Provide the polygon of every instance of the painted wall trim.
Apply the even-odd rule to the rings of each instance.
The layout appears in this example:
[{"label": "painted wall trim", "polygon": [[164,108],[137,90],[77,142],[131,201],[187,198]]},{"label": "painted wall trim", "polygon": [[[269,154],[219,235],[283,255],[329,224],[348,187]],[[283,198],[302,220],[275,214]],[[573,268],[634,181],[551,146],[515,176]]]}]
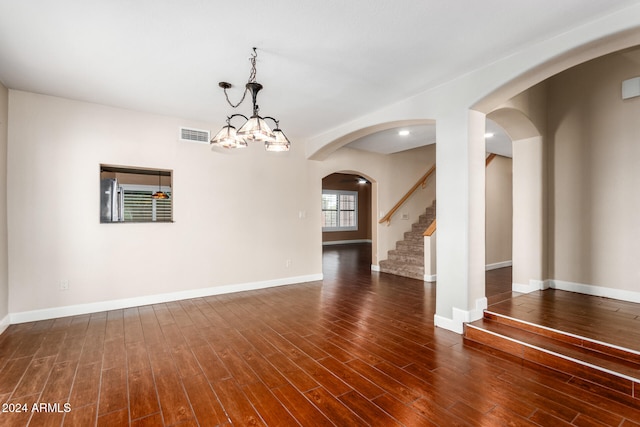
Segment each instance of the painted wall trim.
[{"label": "painted wall trim", "polygon": [[[507,267],[511,267],[512,266],[512,262],[510,259],[509,261],[505,261],[497,263],[489,264],[485,265],[485,270],[488,271],[501,268]],[[437,274],[430,275],[426,274],[425,274],[423,278],[424,281],[429,282],[436,282],[437,280]]]},{"label": "painted wall trim", "polygon": [[328,241],[323,241],[322,244],[323,246],[334,245],[348,244],[367,243],[372,243],[372,240],[368,239],[357,239],[353,240],[348,240]]},{"label": "painted wall trim", "polygon": [[371,264],[371,270],[373,271],[380,272],[380,266],[376,264]]},{"label": "painted wall trim", "polygon": [[457,322],[452,319],[449,319],[445,317],[434,314],[434,326],[461,334],[463,333],[463,325],[461,322]]},{"label": "painted wall trim", "polygon": [[551,280],[549,288],[585,294],[594,296],[598,296],[636,303],[640,303],[640,292],[625,290],[611,288],[592,285],[578,283],[558,280]]},{"label": "painted wall trim", "polygon": [[470,310],[464,310],[454,307],[453,307],[452,312],[453,318],[451,319],[435,314],[434,317],[434,322],[435,326],[461,334],[464,332],[464,323],[468,323],[479,319],[483,317],[484,310],[488,308],[488,302],[486,297],[483,297],[476,300],[474,309]]},{"label": "painted wall trim", "polygon": [[548,280],[544,281],[540,280],[530,279],[528,284],[512,283],[512,291],[522,293],[529,293],[540,290],[548,289],[550,286],[550,281]]},{"label": "painted wall trim", "polygon": [[497,269],[501,268],[510,267],[512,266],[512,260],[508,260],[506,261],[496,263],[488,264],[485,266],[485,270],[488,271]]},{"label": "painted wall trim", "polygon": [[10,323],[13,324],[92,313],[167,302],[195,298],[239,292],[309,282],[320,281],[324,278],[322,274],[309,275],[231,285],[204,288],[161,294],[114,300],[36,310],[14,313],[9,314]]},{"label": "painted wall trim", "polygon": [[531,279],[528,285],[515,283],[511,284],[513,292],[528,293],[540,290],[550,289],[555,289],[595,296],[599,296],[614,299],[636,303],[640,303],[640,292],[598,286],[587,284],[578,283],[559,280],[535,280]]},{"label": "painted wall trim", "polygon": [[0,319],[0,334],[2,334],[10,325],[10,315],[6,315],[1,321]]}]

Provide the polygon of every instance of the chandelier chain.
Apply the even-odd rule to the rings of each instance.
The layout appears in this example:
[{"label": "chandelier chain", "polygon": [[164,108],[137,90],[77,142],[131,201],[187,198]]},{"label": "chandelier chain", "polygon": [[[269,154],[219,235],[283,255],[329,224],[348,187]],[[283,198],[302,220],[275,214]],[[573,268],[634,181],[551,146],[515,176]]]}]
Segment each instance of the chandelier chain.
[{"label": "chandelier chain", "polygon": [[228,103],[232,108],[236,108],[240,105],[241,105],[245,98],[248,91],[246,88],[241,99],[240,100],[237,104],[233,104],[230,100],[226,88],[223,88],[226,99]]},{"label": "chandelier chain", "polygon": [[[256,73],[257,75],[256,64],[257,52],[254,46],[253,52],[249,60],[251,64],[251,69],[248,81],[248,83],[256,83]],[[228,103],[232,108],[236,108],[243,103],[246,97],[248,90],[246,87],[242,97],[239,102],[235,104],[230,101],[227,91],[227,89],[225,86],[223,89],[226,99]]]},{"label": "chandelier chain", "polygon": [[249,78],[248,83],[252,83],[256,82],[256,75],[257,71],[256,68],[256,64],[257,52],[255,47],[253,47],[253,52],[250,58],[250,61],[252,66]]}]

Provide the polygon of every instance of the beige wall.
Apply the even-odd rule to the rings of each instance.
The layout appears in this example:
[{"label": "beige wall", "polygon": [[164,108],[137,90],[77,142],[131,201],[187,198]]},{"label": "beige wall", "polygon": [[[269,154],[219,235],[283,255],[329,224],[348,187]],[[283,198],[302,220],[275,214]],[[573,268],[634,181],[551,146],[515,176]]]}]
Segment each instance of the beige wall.
[{"label": "beige wall", "polygon": [[557,280],[640,292],[637,256],[640,252],[640,227],[637,214],[640,208],[640,98],[621,100],[621,81],[640,75],[640,48],[632,51],[609,55],[586,63],[559,74],[548,81],[548,134],[551,166],[550,185],[550,276]]},{"label": "beige wall", "polygon": [[[320,201],[322,177],[334,172],[356,172],[372,180],[372,239],[381,241],[375,255],[386,252],[434,198],[435,178],[401,209],[391,226],[377,225],[378,214],[387,212],[409,187],[436,161],[433,146],[387,156],[343,148],[321,163],[304,158],[304,141],[295,142],[290,153],[267,153],[258,145],[245,150],[211,150],[209,145],[177,141],[179,125],[211,130],[215,125],[141,113],[13,90],[9,94],[10,123],[8,137],[8,222],[11,233],[8,239],[10,314],[61,307],[96,304],[220,287],[227,289],[236,285],[300,281],[322,274],[321,256]],[[98,176],[100,164],[173,170],[174,224],[100,224],[98,216]],[[68,281],[70,290],[60,291],[60,281]],[[408,215],[408,221],[399,219],[403,213]]]},{"label": "beige wall", "polygon": [[[8,171],[8,222],[11,232],[8,244],[10,302],[8,312],[15,313],[223,286],[317,275],[321,273],[320,197],[322,177],[335,172],[359,173],[372,181],[370,221],[371,239],[375,241],[373,264],[387,257],[387,253],[435,199],[435,176],[409,199],[388,226],[377,222],[435,162],[435,145],[427,146],[386,156],[342,147],[322,162],[305,160],[301,143],[286,154],[265,153],[259,146],[237,151],[213,151],[206,145],[176,141],[177,127],[213,128],[212,124],[196,123],[18,91],[8,91],[10,117]],[[174,170],[174,224],[125,224],[114,227],[97,221],[99,164],[109,164]],[[510,260],[508,215],[509,173],[508,159],[496,160],[488,175],[487,265]],[[69,282],[69,291],[59,290],[61,280]],[[36,199],[41,209],[32,209]]]},{"label": "beige wall", "polygon": [[512,193],[512,160],[506,157],[496,156],[486,169],[486,250],[485,253],[487,266],[508,262],[512,261],[512,206],[513,202]]},{"label": "beige wall", "polygon": [[7,237],[7,199],[6,195],[7,187],[7,145],[8,119],[8,89],[0,83],[0,333],[8,322],[7,316],[9,312],[8,291],[8,260]]},{"label": "beige wall", "polygon": [[[295,142],[290,153],[267,153],[259,146],[233,151],[212,151],[209,145],[177,141],[179,125],[212,130],[217,124],[199,123],[11,90],[9,94],[10,117],[8,165],[9,278],[10,295],[9,310],[12,314],[32,310],[139,297],[210,287],[303,278],[321,274],[320,181],[313,172],[313,162],[304,158],[303,142]],[[100,164],[123,165],[173,170],[174,223],[154,224],[100,224],[98,216],[98,176]],[[69,291],[59,291],[61,280],[69,280]]]}]

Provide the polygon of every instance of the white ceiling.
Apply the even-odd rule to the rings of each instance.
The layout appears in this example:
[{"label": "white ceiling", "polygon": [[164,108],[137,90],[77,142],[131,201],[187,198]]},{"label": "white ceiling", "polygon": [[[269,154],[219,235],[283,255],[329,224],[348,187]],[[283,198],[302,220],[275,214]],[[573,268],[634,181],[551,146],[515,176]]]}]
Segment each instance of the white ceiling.
[{"label": "white ceiling", "polygon": [[[356,140],[348,144],[347,147],[384,154],[390,154],[415,148],[426,145],[436,143],[435,124],[429,125],[423,125],[407,126],[400,128],[381,131]],[[409,135],[399,135],[399,131],[408,131]]]},{"label": "white ceiling", "polygon": [[[231,111],[217,82],[228,81],[237,86],[229,92],[233,102],[239,99],[250,70],[249,57],[253,46],[258,47],[257,81],[265,86],[259,98],[262,114],[279,118],[284,131],[294,143],[483,66],[540,41],[635,3],[639,0],[546,0],[528,1],[488,0],[407,0],[400,2],[384,0],[276,0],[215,1],[211,0],[0,0],[0,80],[9,88],[209,122],[216,132]],[[249,114],[249,105],[243,105],[238,111]]]},{"label": "white ceiling", "polygon": [[[422,125],[408,126],[377,132],[356,140],[348,144],[346,147],[383,154],[390,154],[436,143],[436,124]],[[498,124],[488,118],[486,121],[486,152],[493,153],[507,157],[512,157],[512,141],[508,134]],[[401,130],[409,133],[407,134],[400,134]]]}]

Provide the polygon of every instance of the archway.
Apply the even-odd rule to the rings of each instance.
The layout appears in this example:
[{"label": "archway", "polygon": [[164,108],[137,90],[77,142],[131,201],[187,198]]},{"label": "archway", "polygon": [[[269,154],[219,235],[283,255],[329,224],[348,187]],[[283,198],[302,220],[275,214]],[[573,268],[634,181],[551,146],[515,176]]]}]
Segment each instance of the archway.
[{"label": "archway", "polygon": [[365,138],[370,135],[387,130],[422,125],[432,125],[436,122],[431,119],[409,119],[405,120],[398,120],[379,123],[354,130],[344,135],[339,135],[328,143],[324,143],[326,137],[324,136],[316,141],[310,141],[307,145],[307,157],[312,160],[324,160],[332,153],[344,146],[356,140]]},{"label": "archway", "polygon": [[[562,43],[543,42],[531,49],[498,62],[476,73],[471,73],[434,90],[428,91],[353,121],[316,138],[307,151],[308,157],[323,153],[322,149],[343,137],[352,135],[356,129],[367,128],[383,118],[415,117],[418,113],[437,118],[440,146],[447,146],[448,159],[438,154],[441,189],[453,190],[456,194],[443,203],[438,203],[438,215],[443,217],[479,198],[484,186],[475,185],[475,171],[480,169],[479,154],[471,151],[471,138],[481,140],[481,127],[477,124],[495,109],[495,120],[501,122],[501,113],[510,118],[512,112],[498,110],[511,108],[531,121],[511,128],[508,123],[503,124],[519,144],[516,149],[528,150],[532,152],[528,166],[535,179],[529,180],[534,186],[527,201],[533,208],[533,228],[514,225],[514,229],[530,229],[536,261],[522,279],[513,278],[526,289],[539,288],[545,285],[546,276],[550,275],[548,259],[555,254],[544,253],[547,236],[545,218],[548,207],[544,195],[548,177],[544,172],[547,160],[541,135],[547,135],[544,128],[537,128],[547,114],[539,115],[538,100],[521,98],[515,101],[524,90],[529,96],[535,85],[575,65],[620,49],[636,45],[640,42],[640,33],[636,23],[633,28],[623,25],[610,27],[620,29],[611,32],[608,27],[602,28],[599,23],[594,25],[598,31],[586,37],[588,26],[580,30],[578,37],[563,37]],[[451,295],[464,295],[459,298],[442,298],[438,295],[438,309],[443,321],[437,325],[453,330],[460,330],[463,319],[471,319],[478,314],[475,287],[471,295],[467,277],[480,274],[480,262],[470,261],[468,255],[484,244],[484,239],[479,237],[472,242],[468,239],[460,239],[446,248],[451,255],[464,251],[466,256],[447,256],[446,261],[439,257],[439,267],[441,263],[450,265],[446,272],[439,268],[438,274],[451,290]],[[439,223],[441,242],[450,237],[459,237],[461,227],[465,227],[465,232],[474,229],[468,224],[478,218],[466,212],[462,215],[452,217],[447,227]],[[474,171],[454,158],[460,154],[474,161]],[[462,191],[455,186],[462,182]],[[513,263],[518,264],[516,254]],[[539,131],[532,134],[532,128]]]},{"label": "archway", "polygon": [[529,292],[540,288],[546,276],[547,269],[545,253],[546,241],[546,216],[547,208],[545,198],[546,178],[545,174],[544,145],[542,134],[528,116],[521,110],[511,107],[503,107],[490,112],[487,117],[498,124],[505,130],[512,140],[512,186],[513,190],[512,229],[512,261],[513,265],[512,290],[519,292]]},{"label": "archway", "polygon": [[513,225],[513,151],[511,138],[499,124],[487,117],[486,122],[485,144],[487,154],[485,172],[485,292],[489,305],[512,297]]},{"label": "archway", "polygon": [[371,178],[365,174],[350,170],[342,170],[325,175],[322,179],[322,200],[321,204],[322,242],[323,248],[336,245],[370,245],[370,264],[376,255],[376,244],[377,230],[375,226],[375,204],[377,187]]}]

